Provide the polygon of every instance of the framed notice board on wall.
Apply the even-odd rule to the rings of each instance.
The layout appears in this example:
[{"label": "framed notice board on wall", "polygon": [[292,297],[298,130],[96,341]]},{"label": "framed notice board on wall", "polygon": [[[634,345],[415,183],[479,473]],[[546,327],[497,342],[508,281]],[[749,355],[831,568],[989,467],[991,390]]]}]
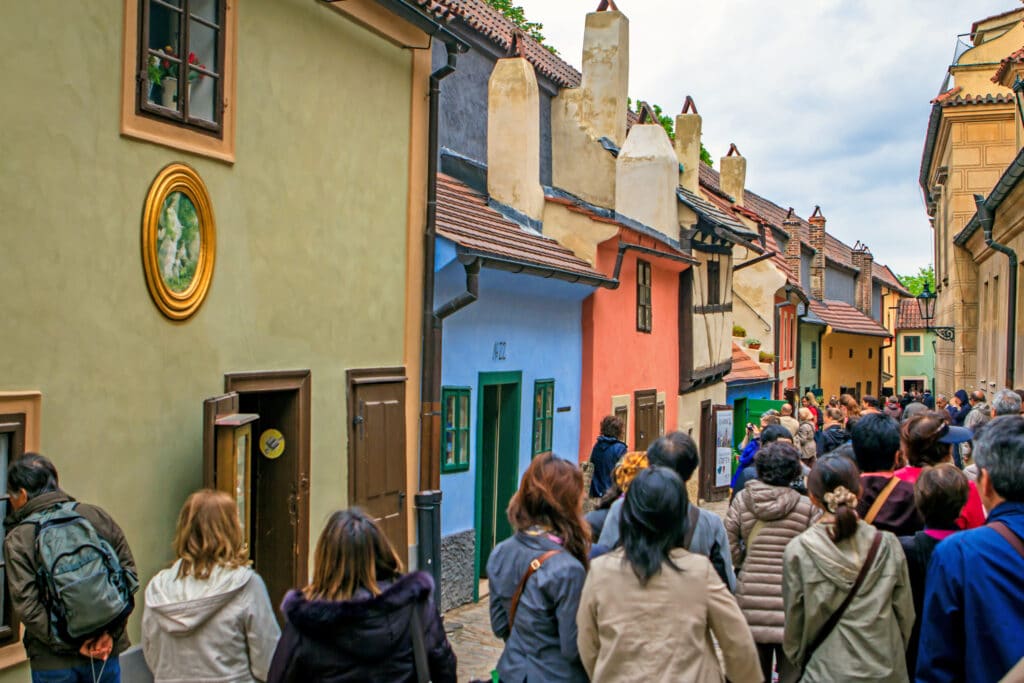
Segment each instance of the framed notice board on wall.
[{"label": "framed notice board on wall", "polygon": [[701,499],[711,501],[723,500],[728,497],[732,473],[732,466],[734,415],[732,407],[728,405],[713,405],[709,399],[701,402],[700,458],[698,495]]}]

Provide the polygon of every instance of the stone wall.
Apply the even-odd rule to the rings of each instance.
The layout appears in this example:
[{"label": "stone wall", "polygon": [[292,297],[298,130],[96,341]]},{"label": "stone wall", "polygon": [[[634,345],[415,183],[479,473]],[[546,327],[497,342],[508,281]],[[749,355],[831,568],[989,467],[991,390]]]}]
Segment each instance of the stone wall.
[{"label": "stone wall", "polygon": [[[443,537],[441,541],[441,591],[440,608],[443,612],[473,601],[475,581],[475,529],[469,529]],[[487,558],[481,558],[481,562],[485,562]]]}]

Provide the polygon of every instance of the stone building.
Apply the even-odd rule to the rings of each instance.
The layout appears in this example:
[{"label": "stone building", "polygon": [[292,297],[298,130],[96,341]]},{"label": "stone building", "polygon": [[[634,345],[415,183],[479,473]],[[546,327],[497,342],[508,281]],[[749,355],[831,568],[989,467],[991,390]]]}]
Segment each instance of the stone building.
[{"label": "stone building", "polygon": [[[1021,131],[1010,86],[1017,68],[1000,69],[1007,78],[992,79],[996,64],[1018,51],[1024,43],[1024,9],[1019,8],[974,22],[969,33],[959,39],[954,61],[948,68],[939,95],[933,100],[919,176],[934,234],[934,257],[937,299],[932,326],[953,328],[954,340],[937,342],[935,375],[937,391],[948,394],[960,388],[991,390],[994,377],[979,377],[979,362],[988,363],[987,355],[994,349],[979,347],[979,329],[987,323],[978,313],[981,305],[989,309],[1007,301],[996,296],[998,272],[990,272],[987,286],[979,277],[979,267],[971,253],[954,239],[964,231],[975,212],[974,194],[989,195],[1020,148]],[[987,294],[989,301],[983,305],[981,298]]]}]

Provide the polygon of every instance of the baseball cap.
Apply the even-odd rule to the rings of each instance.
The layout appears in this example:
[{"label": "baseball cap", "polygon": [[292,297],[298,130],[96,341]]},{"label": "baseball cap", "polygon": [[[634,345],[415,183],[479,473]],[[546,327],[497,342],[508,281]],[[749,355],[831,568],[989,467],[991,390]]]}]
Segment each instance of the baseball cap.
[{"label": "baseball cap", "polygon": [[937,440],[941,443],[948,444],[957,444],[969,441],[973,438],[973,433],[970,429],[963,427],[948,425],[945,433]]}]

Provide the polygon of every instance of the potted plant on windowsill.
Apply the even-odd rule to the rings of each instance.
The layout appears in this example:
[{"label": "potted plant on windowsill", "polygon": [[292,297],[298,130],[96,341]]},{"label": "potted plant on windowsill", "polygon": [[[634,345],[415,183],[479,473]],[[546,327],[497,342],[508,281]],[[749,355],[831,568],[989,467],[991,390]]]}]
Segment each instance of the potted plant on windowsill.
[{"label": "potted plant on windowsill", "polygon": [[[167,46],[157,55],[151,55],[147,69],[147,77],[150,83],[150,90],[148,94],[148,100],[170,109],[177,109],[179,64],[166,57],[177,57],[172,46]],[[203,79],[204,75],[193,69],[188,69],[188,80],[189,96],[193,84]],[[205,69],[205,65],[199,63],[195,53],[190,52],[187,59],[187,64],[196,66]],[[161,96],[159,102],[153,97],[153,86],[161,87]]]},{"label": "potted plant on windowsill", "polygon": [[732,335],[733,337],[742,338],[746,336],[746,332],[745,328],[740,325],[733,324]]},{"label": "potted plant on windowsill", "polygon": [[750,349],[755,350],[760,349],[761,345],[761,341],[755,338],[747,338],[745,341],[746,346]]},{"label": "potted plant on windowsill", "polygon": [[770,364],[775,362],[775,355],[772,353],[763,351],[759,351],[759,363],[765,363]]}]

